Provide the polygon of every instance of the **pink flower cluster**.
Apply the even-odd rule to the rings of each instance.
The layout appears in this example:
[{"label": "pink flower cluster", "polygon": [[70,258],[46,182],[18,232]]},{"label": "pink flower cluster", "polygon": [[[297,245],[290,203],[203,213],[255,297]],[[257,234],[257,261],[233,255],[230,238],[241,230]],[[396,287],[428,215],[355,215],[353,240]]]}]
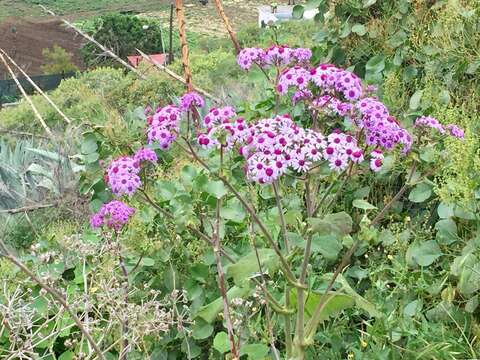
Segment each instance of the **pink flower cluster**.
[{"label": "pink flower cluster", "polygon": [[324,92],[332,95],[336,93],[342,94],[347,101],[356,101],[362,96],[363,92],[361,80],[353,73],[343,69],[338,68],[331,64],[322,64],[310,71],[311,81],[314,84]]},{"label": "pink flower cluster", "polygon": [[307,63],[310,59],[312,55],[311,50],[306,48],[299,48],[293,49],[286,46],[281,46],[275,45],[265,50],[257,48],[245,48],[237,55],[237,62],[240,67],[245,70],[249,70],[254,63],[261,67],[274,66],[286,66],[291,64],[295,64]]},{"label": "pink flower cluster", "polygon": [[410,150],[413,141],[411,136],[408,131],[401,127],[399,123],[394,117],[390,115],[385,105],[375,98],[364,98],[355,104],[356,109],[360,115],[354,114],[351,119],[357,127],[363,130],[366,144],[375,147],[381,147],[387,150],[393,150],[397,144],[403,145],[402,152],[406,153]]},{"label": "pink flower cluster", "polygon": [[202,108],[205,104],[205,102],[203,98],[197,93],[193,91],[185,94],[181,97],[180,102],[180,107],[182,111],[186,111],[191,110],[196,107]]},{"label": "pink flower cluster", "polygon": [[282,115],[274,118],[261,120],[250,126],[243,140],[243,145],[241,148],[241,154],[246,158],[246,174],[248,179],[262,184],[271,183],[286,172],[287,168],[291,168],[298,172],[305,172],[309,171],[314,163],[323,159],[323,153],[326,143],[323,135],[310,129],[305,129],[295,124],[288,115]]},{"label": "pink flower cluster", "polygon": [[343,133],[337,129],[327,137],[328,144],[325,148],[323,152],[325,159],[328,160],[330,168],[338,172],[345,170],[351,162],[356,163],[361,163],[364,159],[364,155],[362,150],[357,145],[357,140],[351,135]]},{"label": "pink flower cluster", "polygon": [[134,209],[129,207],[122,202],[117,200],[114,200],[110,202],[103,205],[97,213],[91,216],[90,221],[92,228],[96,229],[101,227],[106,226],[111,229],[118,231],[126,224],[131,216],[135,213]]},{"label": "pink flower cluster", "polygon": [[448,130],[449,135],[460,139],[464,139],[464,131],[457,126],[453,124],[449,124],[445,126],[441,124],[438,120],[432,117],[428,116],[423,116],[416,119],[414,126],[417,127],[426,127],[438,130],[442,134],[446,134]]},{"label": "pink flower cluster", "polygon": [[211,108],[207,115],[204,117],[203,122],[205,127],[208,127],[230,121],[230,119],[236,116],[236,112],[234,108],[230,106],[226,106],[221,108]]},{"label": "pink flower cluster", "polygon": [[323,64],[310,70],[301,66],[296,66],[285,69],[280,76],[277,87],[277,91],[281,94],[285,95],[290,87],[295,87],[297,91],[305,90],[311,83],[320,89],[321,96],[328,94],[332,96],[336,94],[340,94],[348,101],[356,101],[362,96],[363,92],[361,80],[353,73],[329,64]]},{"label": "pink flower cluster", "polygon": [[123,156],[112,161],[107,170],[106,181],[113,193],[117,196],[127,195],[131,196],[142,184],[139,175],[141,162],[146,161],[156,163],[158,159],[154,151],[147,148],[139,149],[133,157]]},{"label": "pink flower cluster", "polygon": [[180,131],[179,126],[182,115],[182,110],[178,107],[173,105],[169,105],[162,108],[157,109],[156,113],[147,118],[148,126],[147,133],[148,143],[150,144],[157,141],[162,150],[167,150],[175,140],[178,132]]},{"label": "pink flower cluster", "polygon": [[[330,168],[335,171],[340,172],[344,170],[352,163],[360,163],[364,161],[364,152],[357,146],[357,141],[352,135],[336,130],[326,138],[321,133],[300,127],[287,115],[281,115],[274,118],[264,119],[252,124],[246,124],[242,118],[236,120],[226,119],[222,122],[207,128],[205,133],[199,134],[198,139],[199,145],[205,148],[218,148],[222,145],[225,150],[230,150],[235,146],[239,146],[240,152],[246,159],[246,173],[247,179],[263,184],[271,183],[285,173],[289,168],[297,172],[308,172],[314,164],[324,160],[328,162]],[[371,161],[370,166],[372,170],[377,171],[381,168],[383,156],[380,151],[375,151],[370,154]]]}]

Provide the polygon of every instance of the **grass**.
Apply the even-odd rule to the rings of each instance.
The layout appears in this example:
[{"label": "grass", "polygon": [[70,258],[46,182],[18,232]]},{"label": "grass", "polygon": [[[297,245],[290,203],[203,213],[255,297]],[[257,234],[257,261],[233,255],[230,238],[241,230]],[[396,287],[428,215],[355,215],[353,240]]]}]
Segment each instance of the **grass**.
[{"label": "grass", "polygon": [[164,9],[170,2],[169,0],[138,0],[134,1],[130,0],[62,0],[58,1],[54,0],[2,0],[0,3],[0,22],[8,17],[37,17],[45,15],[42,9],[36,5],[41,4],[60,15],[71,16],[75,18],[83,18],[114,11],[128,11],[139,12],[156,11]]}]

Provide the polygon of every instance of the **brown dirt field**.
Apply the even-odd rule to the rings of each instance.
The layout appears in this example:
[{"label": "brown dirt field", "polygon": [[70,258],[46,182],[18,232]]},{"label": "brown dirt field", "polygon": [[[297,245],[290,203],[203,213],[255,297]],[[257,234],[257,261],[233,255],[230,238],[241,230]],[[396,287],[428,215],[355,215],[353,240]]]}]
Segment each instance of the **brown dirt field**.
[{"label": "brown dirt field", "polygon": [[[42,74],[40,67],[43,63],[43,59],[42,50],[46,48],[52,48],[55,44],[65,49],[69,52],[73,54],[72,62],[80,68],[84,68],[82,62],[78,49],[83,45],[83,40],[71,30],[66,28],[59,20],[29,20],[17,18],[10,18],[0,24],[0,47],[6,51],[29,75],[38,75]],[[0,65],[0,79],[6,79],[6,69]]]}]

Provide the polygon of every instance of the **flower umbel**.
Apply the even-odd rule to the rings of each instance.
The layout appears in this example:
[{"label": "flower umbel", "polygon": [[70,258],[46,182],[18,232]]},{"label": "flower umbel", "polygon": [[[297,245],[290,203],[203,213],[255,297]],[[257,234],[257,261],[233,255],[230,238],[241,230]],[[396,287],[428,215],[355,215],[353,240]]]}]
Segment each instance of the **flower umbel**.
[{"label": "flower umbel", "polygon": [[109,228],[117,231],[121,230],[123,226],[127,223],[131,216],[135,213],[134,209],[129,207],[122,202],[117,200],[114,200],[110,202],[103,205],[97,213],[91,216],[90,223],[92,228],[96,229],[105,226]]}]

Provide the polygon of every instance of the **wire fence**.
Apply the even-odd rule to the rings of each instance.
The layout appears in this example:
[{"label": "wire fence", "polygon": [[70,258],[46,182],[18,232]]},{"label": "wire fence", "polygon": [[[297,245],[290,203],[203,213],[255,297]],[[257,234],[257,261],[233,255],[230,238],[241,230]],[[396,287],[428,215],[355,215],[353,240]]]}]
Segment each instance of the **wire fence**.
[{"label": "wire fence", "polygon": [[[31,79],[44,91],[48,91],[56,89],[59,85],[62,80],[75,76],[75,72],[69,72],[60,74],[46,75],[32,76]],[[10,102],[22,95],[21,94],[18,87],[13,79],[6,80],[0,80],[0,104]],[[34,89],[30,82],[25,78],[18,78],[19,81],[28,94],[34,94]]]}]

